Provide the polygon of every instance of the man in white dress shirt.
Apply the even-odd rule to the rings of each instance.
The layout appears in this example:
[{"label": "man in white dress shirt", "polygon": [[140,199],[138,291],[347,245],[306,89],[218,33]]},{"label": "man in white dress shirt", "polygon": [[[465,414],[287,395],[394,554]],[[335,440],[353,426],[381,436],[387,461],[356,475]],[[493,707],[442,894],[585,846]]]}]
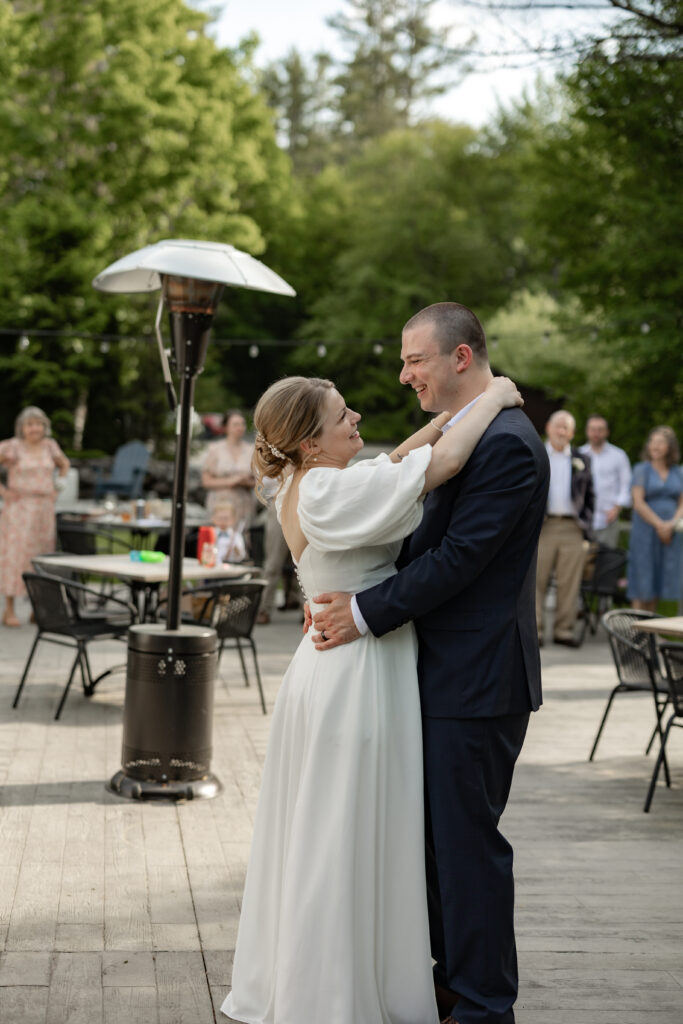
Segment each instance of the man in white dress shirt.
[{"label": "man in white dress shirt", "polygon": [[607,420],[599,415],[592,415],[587,419],[585,431],[589,442],[580,447],[579,451],[590,456],[595,496],[595,506],[593,522],[593,533],[596,540],[603,544],[614,548],[618,547],[619,531],[619,515],[622,508],[630,507],[631,466],[626,452],[608,441],[609,427]]},{"label": "man in white dress shirt", "polygon": [[551,577],[554,572],[556,583],[556,602],[554,626],[554,642],[571,647],[578,646],[574,636],[578,597],[593,519],[594,495],[589,457],[570,446],[575,432],[575,419],[567,410],[557,410],[546,423],[547,440],[546,445],[550,463],[550,483],[546,515],[539,538],[536,590],[536,610],[539,643],[543,643],[545,597]]}]

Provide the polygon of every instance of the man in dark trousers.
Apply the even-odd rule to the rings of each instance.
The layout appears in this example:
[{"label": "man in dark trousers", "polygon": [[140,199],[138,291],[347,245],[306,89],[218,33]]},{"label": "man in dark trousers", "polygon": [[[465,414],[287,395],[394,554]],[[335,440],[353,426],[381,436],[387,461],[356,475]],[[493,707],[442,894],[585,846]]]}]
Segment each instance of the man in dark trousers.
[{"label": "man in dark trousers", "polygon": [[[514,928],[513,853],[498,827],[531,714],[541,703],[540,665],[535,616],[536,550],[547,501],[549,470],[547,453],[527,416],[518,408],[503,410],[487,430],[461,473],[426,497],[422,523],[403,545],[396,576],[351,598],[349,594],[323,594],[314,599],[328,606],[314,617],[316,647],[323,650],[351,641],[368,628],[378,637],[413,619],[419,639],[418,669],[423,722],[426,817],[427,880],[432,951],[438,1006],[444,1020],[461,1024],[513,1024],[518,982]],[[437,303],[414,315],[403,330],[401,382],[414,388],[423,411],[450,410],[457,419],[479,398],[491,376],[483,328],[474,314],[459,303]]]}]

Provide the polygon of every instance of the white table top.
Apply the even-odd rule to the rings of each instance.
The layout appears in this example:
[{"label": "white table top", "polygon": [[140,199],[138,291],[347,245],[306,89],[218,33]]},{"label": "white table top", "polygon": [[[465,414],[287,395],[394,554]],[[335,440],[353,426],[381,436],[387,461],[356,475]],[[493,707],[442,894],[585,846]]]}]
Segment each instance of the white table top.
[{"label": "white table top", "polygon": [[[169,581],[170,559],[166,558],[163,562],[147,562],[130,560],[129,555],[80,555],[64,553],[50,556],[38,556],[32,561],[48,572],[51,566],[64,568],[90,575],[99,575],[105,577],[115,577],[133,582],[154,584]],[[228,564],[212,567],[203,566],[197,559],[184,558],[182,565],[182,578],[187,580],[200,579],[219,579],[242,578],[258,571],[254,566]]]},{"label": "white table top", "polygon": [[674,617],[664,617],[634,621],[633,626],[645,632],[651,632],[657,634],[683,636],[683,616],[676,616]]}]

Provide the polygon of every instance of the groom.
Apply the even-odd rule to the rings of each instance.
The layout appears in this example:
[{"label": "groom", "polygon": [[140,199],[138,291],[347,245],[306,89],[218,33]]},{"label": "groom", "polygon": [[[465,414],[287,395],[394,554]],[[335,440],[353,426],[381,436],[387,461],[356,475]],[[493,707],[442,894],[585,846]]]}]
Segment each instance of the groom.
[{"label": "groom", "polygon": [[[423,723],[427,880],[434,977],[440,1016],[454,1024],[513,1024],[518,982],[514,931],[513,850],[498,828],[531,712],[541,704],[540,668],[535,615],[536,549],[547,501],[549,471],[547,454],[528,417],[518,408],[503,410],[489,427],[462,472],[426,497],[422,523],[403,545],[396,575],[354,597],[340,593],[318,595],[314,601],[328,605],[314,617],[316,647],[322,651],[353,640],[368,629],[379,637],[413,619],[419,639],[418,669]],[[491,378],[484,332],[476,315],[459,303],[443,302],[425,308],[410,319],[403,330],[401,382],[412,387],[423,410],[435,413],[448,409],[459,419],[478,398]]]}]

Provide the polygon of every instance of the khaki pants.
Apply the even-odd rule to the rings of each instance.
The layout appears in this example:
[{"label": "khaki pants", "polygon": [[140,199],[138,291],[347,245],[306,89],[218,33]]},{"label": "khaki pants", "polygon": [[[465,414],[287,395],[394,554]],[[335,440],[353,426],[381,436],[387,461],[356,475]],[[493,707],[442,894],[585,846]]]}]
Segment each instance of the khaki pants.
[{"label": "khaki pants", "polygon": [[573,639],[579,592],[585,560],[589,546],[577,521],[569,518],[548,517],[543,524],[539,540],[536,591],[536,610],[539,638],[543,638],[544,620],[544,602],[551,576],[554,571],[557,587],[554,632],[556,638]]}]

